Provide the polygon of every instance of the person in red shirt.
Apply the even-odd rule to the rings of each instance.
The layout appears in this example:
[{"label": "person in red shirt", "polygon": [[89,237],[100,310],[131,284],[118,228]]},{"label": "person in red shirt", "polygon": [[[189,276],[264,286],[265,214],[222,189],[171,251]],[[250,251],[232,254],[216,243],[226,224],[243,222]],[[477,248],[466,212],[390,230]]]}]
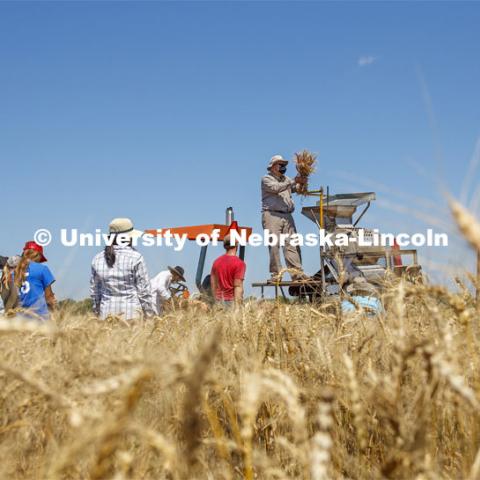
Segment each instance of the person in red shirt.
[{"label": "person in red shirt", "polygon": [[225,254],[216,259],[212,266],[211,275],[211,283],[212,293],[216,301],[230,304],[234,302],[238,304],[242,303],[244,290],[243,285],[246,267],[245,262],[237,257],[237,251],[238,245],[232,241],[229,234],[224,239]]}]

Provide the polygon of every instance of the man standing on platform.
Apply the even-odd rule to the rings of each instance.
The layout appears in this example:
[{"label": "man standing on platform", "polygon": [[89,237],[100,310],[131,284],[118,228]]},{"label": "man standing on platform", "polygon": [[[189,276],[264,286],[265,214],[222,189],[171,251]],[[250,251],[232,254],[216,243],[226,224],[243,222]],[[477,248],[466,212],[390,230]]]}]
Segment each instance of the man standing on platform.
[{"label": "man standing on platform", "polygon": [[[261,185],[262,199],[262,225],[264,230],[268,230],[270,234],[274,234],[279,241],[281,234],[288,234],[283,250],[286,265],[291,272],[292,281],[304,277],[303,273],[300,248],[291,244],[290,236],[296,233],[295,223],[292,214],[294,210],[294,202],[291,193],[296,191],[296,185],[306,183],[306,178],[299,176],[292,179],[285,175],[288,162],[280,155],[275,155],[271,159],[267,168],[268,174],[262,177]],[[271,281],[277,281],[279,273],[282,268],[278,240],[276,245],[269,247]]]}]

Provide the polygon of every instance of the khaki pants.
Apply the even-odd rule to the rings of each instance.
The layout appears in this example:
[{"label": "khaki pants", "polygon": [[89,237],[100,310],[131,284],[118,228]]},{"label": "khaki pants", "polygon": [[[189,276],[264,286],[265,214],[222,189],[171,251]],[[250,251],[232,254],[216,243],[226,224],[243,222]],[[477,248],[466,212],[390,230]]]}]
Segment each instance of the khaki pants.
[{"label": "khaki pants", "polygon": [[[270,233],[278,236],[281,234],[287,234],[291,235],[297,232],[292,215],[287,213],[281,213],[265,211],[262,214],[262,225],[264,230],[269,230]],[[283,252],[286,264],[288,268],[302,271],[301,254],[300,247],[291,245],[288,238],[283,247]],[[280,245],[269,246],[270,264],[270,273],[274,275],[278,274],[282,268],[280,256]]]}]

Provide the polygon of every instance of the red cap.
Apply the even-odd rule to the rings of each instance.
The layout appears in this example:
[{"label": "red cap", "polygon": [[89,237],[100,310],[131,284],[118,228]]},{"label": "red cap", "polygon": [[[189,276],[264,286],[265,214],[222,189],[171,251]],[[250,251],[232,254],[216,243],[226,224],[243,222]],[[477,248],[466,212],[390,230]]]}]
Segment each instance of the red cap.
[{"label": "red cap", "polygon": [[24,247],[23,249],[24,253],[27,250],[33,250],[39,252],[41,255],[40,263],[46,262],[47,260],[44,255],[43,252],[43,247],[35,242],[36,241],[29,241],[27,242],[26,242]]},{"label": "red cap", "polygon": [[233,231],[231,230],[235,231],[238,231],[238,225],[237,221],[232,221],[231,225],[229,227],[228,232]]}]

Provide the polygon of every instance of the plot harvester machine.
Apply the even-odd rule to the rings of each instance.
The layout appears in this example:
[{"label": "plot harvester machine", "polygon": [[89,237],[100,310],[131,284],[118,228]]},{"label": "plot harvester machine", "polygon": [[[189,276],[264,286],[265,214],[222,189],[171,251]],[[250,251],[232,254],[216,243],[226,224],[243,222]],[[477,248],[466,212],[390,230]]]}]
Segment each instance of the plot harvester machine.
[{"label": "plot harvester machine", "polygon": [[[306,297],[313,301],[319,301],[333,295],[338,295],[343,287],[352,284],[360,284],[367,285],[380,292],[387,275],[407,276],[411,278],[420,278],[421,268],[417,262],[417,251],[413,249],[401,249],[395,244],[391,246],[384,246],[378,241],[381,237],[377,230],[361,227],[359,224],[377,195],[373,192],[353,193],[330,195],[327,188],[326,193],[322,188],[315,191],[309,191],[308,196],[319,198],[315,205],[303,207],[301,213],[315,224],[318,230],[324,230],[334,245],[327,243],[319,245],[319,269],[315,274],[300,280],[288,281],[280,279],[276,282],[253,283],[252,286],[261,288],[263,297],[265,287],[275,287],[275,296],[281,294],[285,296],[284,288],[288,288],[289,294],[293,296]],[[346,244],[335,240],[341,236],[349,240]]]}]

